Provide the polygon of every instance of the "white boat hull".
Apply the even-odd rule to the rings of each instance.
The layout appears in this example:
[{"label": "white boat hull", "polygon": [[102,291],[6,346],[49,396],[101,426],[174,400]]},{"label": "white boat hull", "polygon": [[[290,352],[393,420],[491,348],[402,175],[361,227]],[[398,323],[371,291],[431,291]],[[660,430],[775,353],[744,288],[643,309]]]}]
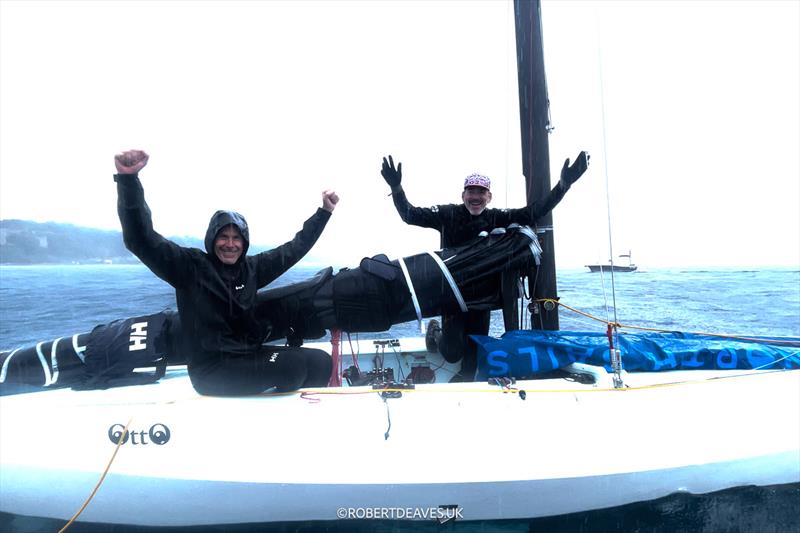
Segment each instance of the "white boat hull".
[{"label": "white boat hull", "polygon": [[[531,518],[598,509],[659,498],[675,492],[705,493],[732,487],[800,483],[800,371],[761,372],[701,371],[626,375],[627,390],[615,390],[558,379],[517,382],[516,387],[527,391],[526,399],[484,383],[419,385],[399,398],[384,399],[366,387],[319,389],[319,394],[264,395],[246,398],[213,398],[196,395],[182,369],[176,369],[158,384],[98,391],[55,390],[0,398],[0,462],[0,512],[68,520],[92,492],[116,447],[109,435],[130,421],[130,438],[119,450],[101,487],[78,519],[83,521],[158,526],[323,520],[347,518],[392,518],[428,520],[447,515],[439,506],[455,506],[458,520],[481,520]],[[159,445],[157,432],[169,428],[169,440]]]}]

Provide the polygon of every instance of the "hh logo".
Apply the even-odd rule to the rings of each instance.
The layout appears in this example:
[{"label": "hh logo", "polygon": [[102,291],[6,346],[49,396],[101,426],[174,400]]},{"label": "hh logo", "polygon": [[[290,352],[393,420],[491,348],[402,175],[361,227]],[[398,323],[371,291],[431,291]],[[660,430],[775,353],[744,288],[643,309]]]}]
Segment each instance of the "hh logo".
[{"label": "hh logo", "polygon": [[146,343],[148,322],[139,322],[131,324],[131,329],[129,351],[134,351],[145,350],[147,347]]},{"label": "hh logo", "polygon": [[269,363],[273,363],[276,362],[277,359],[279,354],[278,352],[273,352],[269,357]]}]

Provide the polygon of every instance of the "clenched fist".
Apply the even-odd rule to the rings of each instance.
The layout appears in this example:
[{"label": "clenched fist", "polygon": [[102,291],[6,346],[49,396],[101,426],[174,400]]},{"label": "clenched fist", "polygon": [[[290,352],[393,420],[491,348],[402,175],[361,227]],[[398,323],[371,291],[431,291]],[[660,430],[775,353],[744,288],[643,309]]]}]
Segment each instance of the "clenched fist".
[{"label": "clenched fist", "polygon": [[141,150],[129,150],[115,155],[115,165],[118,174],[137,174],[147,164],[149,157],[147,153]]},{"label": "clenched fist", "polygon": [[339,200],[339,198],[335,191],[331,190],[326,190],[322,192],[323,204],[323,209],[332,213],[336,206]]}]

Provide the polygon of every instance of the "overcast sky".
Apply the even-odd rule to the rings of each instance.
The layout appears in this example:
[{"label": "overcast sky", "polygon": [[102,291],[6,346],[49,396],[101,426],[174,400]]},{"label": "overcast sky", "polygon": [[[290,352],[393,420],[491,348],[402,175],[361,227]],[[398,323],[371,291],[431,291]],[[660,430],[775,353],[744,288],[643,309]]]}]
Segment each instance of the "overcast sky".
[{"label": "overcast sky", "polygon": [[[218,208],[237,209],[249,219],[254,244],[279,243],[289,239],[320,203],[321,189],[333,187],[342,201],[312,254],[339,265],[355,265],[364,254],[410,255],[437,248],[438,233],[401,223],[379,172],[382,156],[391,153],[403,164],[405,190],[415,205],[459,202],[464,176],[477,171],[493,178],[494,208],[523,206],[512,4],[502,1],[175,1],[0,1],[0,217],[61,222],[117,230],[113,154],[127,148],[145,148],[152,158],[141,176],[157,230],[166,235],[203,236],[210,215]],[[550,138],[553,183],[565,158],[588,149],[593,165],[554,211],[557,265],[566,269],[609,258],[609,217],[614,255],[630,250],[639,266],[800,266],[800,1],[719,1],[543,2],[546,65],[554,131]]]}]

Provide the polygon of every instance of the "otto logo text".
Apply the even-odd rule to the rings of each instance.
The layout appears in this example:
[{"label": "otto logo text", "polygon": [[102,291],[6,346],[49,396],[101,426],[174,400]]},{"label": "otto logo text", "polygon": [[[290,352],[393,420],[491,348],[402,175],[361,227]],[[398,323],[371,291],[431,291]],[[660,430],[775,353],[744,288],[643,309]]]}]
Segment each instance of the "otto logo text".
[{"label": "otto logo text", "polygon": [[126,444],[129,442],[134,445],[146,445],[150,444],[163,445],[169,441],[171,434],[169,429],[166,425],[159,423],[155,423],[147,430],[128,430],[123,437],[123,433],[125,426],[122,424],[114,424],[109,427],[108,434],[110,441],[116,445],[122,436],[122,444]]}]

